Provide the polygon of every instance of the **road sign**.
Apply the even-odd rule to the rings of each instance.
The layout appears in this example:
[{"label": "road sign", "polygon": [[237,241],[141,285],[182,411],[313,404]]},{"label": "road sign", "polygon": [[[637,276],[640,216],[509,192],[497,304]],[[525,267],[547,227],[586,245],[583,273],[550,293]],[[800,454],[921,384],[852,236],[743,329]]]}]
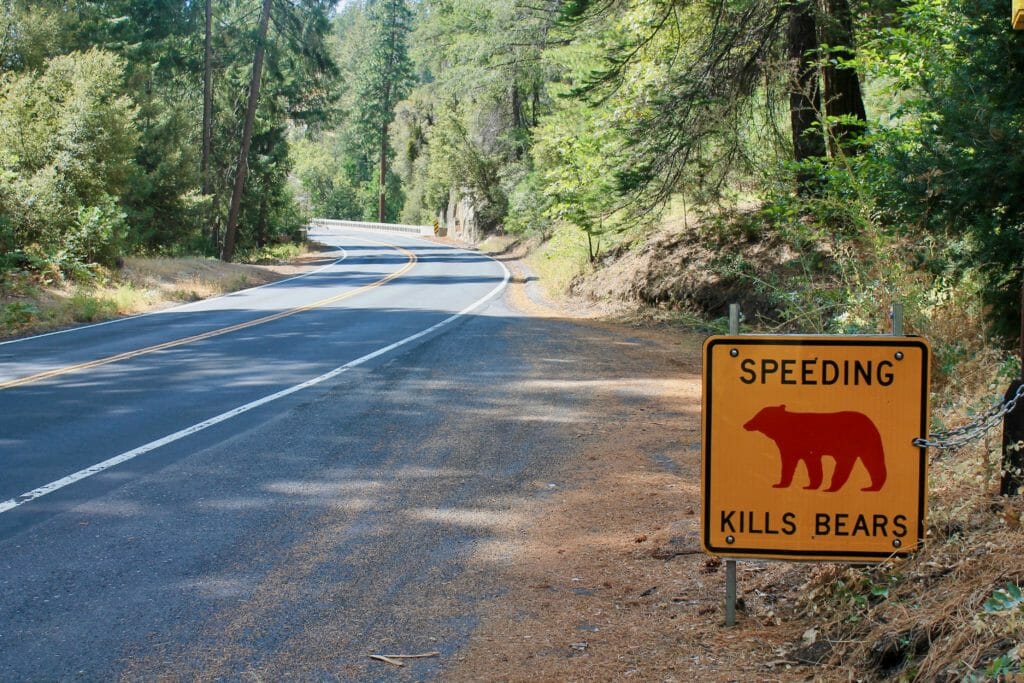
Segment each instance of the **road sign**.
[{"label": "road sign", "polygon": [[926,449],[915,446],[912,439],[927,435],[930,349],[925,341],[917,337],[739,336],[711,336],[704,346],[702,442],[703,540],[707,552],[728,557],[870,561],[913,552],[923,540],[927,481]]}]

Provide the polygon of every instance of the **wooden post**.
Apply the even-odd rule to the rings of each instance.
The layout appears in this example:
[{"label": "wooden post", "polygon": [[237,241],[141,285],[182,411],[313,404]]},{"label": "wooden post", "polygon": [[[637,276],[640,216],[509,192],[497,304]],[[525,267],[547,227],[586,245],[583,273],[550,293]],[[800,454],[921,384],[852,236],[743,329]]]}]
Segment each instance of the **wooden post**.
[{"label": "wooden post", "polygon": [[[1000,495],[1014,496],[1020,495],[1024,489],[1024,448],[1018,445],[1024,443],[1024,407],[1017,405],[1015,409],[1004,416],[1002,444],[1002,476],[1000,486]],[[1011,400],[1016,394],[1024,380],[1024,282],[1022,282],[1021,295],[1021,310],[1019,348],[1021,376],[1010,385],[1004,397],[1004,401]]]},{"label": "wooden post", "polygon": [[[1003,474],[1000,487],[1000,495],[1015,496],[1020,495],[1024,489],[1024,449],[1021,444],[1024,440],[1024,407],[1019,403],[1013,410],[1004,416],[1002,446],[1002,466]],[[1012,383],[1006,393],[1004,400],[1010,400],[1016,395],[1024,380],[1018,379]]]}]

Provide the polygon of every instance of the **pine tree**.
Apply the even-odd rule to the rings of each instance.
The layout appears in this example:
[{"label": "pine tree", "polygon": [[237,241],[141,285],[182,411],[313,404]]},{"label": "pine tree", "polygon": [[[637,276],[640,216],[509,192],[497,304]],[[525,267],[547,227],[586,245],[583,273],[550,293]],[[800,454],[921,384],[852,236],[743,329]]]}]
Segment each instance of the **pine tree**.
[{"label": "pine tree", "polygon": [[388,185],[388,168],[391,151],[389,147],[389,128],[394,118],[394,107],[407,95],[413,84],[412,62],[408,54],[407,39],[412,29],[412,14],[405,0],[375,0],[367,8],[372,34],[368,58],[362,63],[356,86],[359,124],[370,139],[376,140],[378,157],[378,220],[383,222],[387,218],[386,203],[386,189]]}]

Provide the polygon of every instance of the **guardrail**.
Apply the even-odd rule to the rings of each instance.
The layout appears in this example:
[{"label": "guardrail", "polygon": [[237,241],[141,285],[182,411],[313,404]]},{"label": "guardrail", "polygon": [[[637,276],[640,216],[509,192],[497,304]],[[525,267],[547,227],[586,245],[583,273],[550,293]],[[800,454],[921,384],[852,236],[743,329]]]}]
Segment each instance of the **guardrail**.
[{"label": "guardrail", "polygon": [[393,233],[411,234],[421,236],[434,236],[434,228],[430,226],[378,223],[314,218],[311,222],[312,227],[325,229],[338,228],[351,228]]}]

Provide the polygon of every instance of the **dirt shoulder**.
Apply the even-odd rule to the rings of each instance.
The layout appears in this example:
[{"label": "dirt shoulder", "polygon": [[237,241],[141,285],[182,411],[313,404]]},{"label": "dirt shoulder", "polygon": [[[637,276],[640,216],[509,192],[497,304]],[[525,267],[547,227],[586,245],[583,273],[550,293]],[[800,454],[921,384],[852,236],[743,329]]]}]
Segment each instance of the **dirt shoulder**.
[{"label": "dirt shoulder", "polygon": [[535,315],[573,319],[594,376],[579,380],[602,382],[599,414],[591,432],[577,434],[584,456],[567,467],[565,488],[548,500],[520,540],[517,562],[502,570],[509,591],[489,605],[487,618],[446,680],[808,680],[828,673],[806,667],[787,653],[805,630],[800,621],[780,618],[814,569],[806,565],[744,562],[739,565],[740,610],[737,628],[724,628],[724,568],[701,550],[699,524],[700,488],[700,336],[665,327],[620,324],[593,318],[594,311],[581,301],[551,302],[530,289],[531,275],[512,258],[513,280],[508,297],[515,307]]}]

